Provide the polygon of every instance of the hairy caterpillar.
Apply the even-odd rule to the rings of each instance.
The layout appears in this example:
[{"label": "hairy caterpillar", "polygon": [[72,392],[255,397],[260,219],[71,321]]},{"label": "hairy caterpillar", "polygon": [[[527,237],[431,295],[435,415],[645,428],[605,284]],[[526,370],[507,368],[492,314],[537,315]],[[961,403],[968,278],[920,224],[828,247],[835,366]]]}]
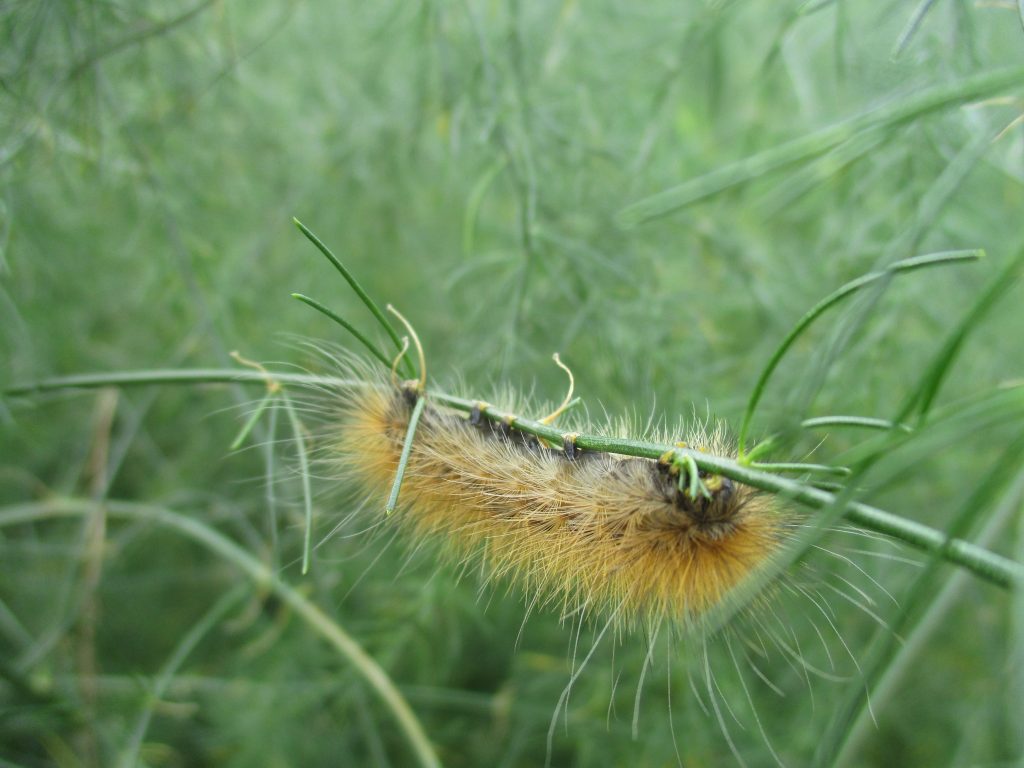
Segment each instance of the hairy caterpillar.
[{"label": "hairy caterpillar", "polygon": [[[452,556],[463,561],[480,557],[487,575],[518,581],[536,604],[557,603],[564,614],[601,612],[613,615],[623,624],[654,623],[666,615],[691,625],[766,562],[779,547],[787,524],[786,515],[763,493],[722,476],[701,474],[705,493],[691,494],[671,462],[576,451],[568,441],[565,451],[548,447],[523,431],[481,417],[479,410],[468,417],[437,406],[413,387],[396,387],[379,378],[374,384],[360,389],[343,408],[330,454],[345,474],[354,478],[381,507],[397,471],[413,407],[419,396],[427,399],[409,455],[398,516],[417,540],[425,536],[441,542]],[[691,430],[684,442],[723,456],[729,452],[723,428]]]},{"label": "hairy caterpillar", "polygon": [[[633,733],[637,739],[641,689],[661,630],[668,626],[666,668],[671,664],[673,637],[689,636],[690,686],[701,709],[714,720],[741,765],[746,762],[731,737],[728,718],[740,723],[729,699],[738,695],[777,764],[784,764],[771,745],[750,690],[758,684],[770,695],[785,695],[762,667],[780,659],[797,687],[810,684],[809,676],[846,680],[829,649],[831,633],[857,668],[857,662],[837,627],[827,592],[870,613],[871,596],[848,580],[836,587],[812,574],[807,584],[800,576],[809,566],[780,573],[746,605],[741,617],[712,644],[705,617],[760,574],[799,532],[803,520],[768,494],[720,475],[700,473],[707,496],[691,493],[671,461],[574,450],[570,431],[561,451],[503,421],[484,418],[485,402],[468,415],[446,408],[414,382],[400,384],[344,354],[340,362],[360,385],[328,398],[334,411],[321,446],[325,463],[361,488],[372,514],[381,515],[405,448],[410,447],[399,504],[391,518],[412,542],[433,541],[456,563],[480,565],[485,578],[515,583],[526,596],[529,611],[547,605],[580,626],[587,617],[600,617],[591,649],[571,677],[558,702],[547,737],[550,761],[555,719],[608,628],[643,629],[649,638],[634,704]],[[734,452],[722,425],[709,430],[700,424],[685,431],[686,444],[727,457]],[[820,652],[801,646],[793,630],[809,628]],[[820,551],[874,581],[849,558],[822,547]],[[423,406],[413,441],[406,445],[410,419],[417,404]],[[672,443],[662,435],[654,435],[657,443]]]}]

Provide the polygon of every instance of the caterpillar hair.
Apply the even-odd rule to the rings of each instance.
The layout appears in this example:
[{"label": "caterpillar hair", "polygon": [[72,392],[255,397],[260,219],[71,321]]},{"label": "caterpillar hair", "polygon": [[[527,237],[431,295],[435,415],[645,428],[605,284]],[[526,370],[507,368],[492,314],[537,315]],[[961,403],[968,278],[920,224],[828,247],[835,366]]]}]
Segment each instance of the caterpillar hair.
[{"label": "caterpillar hair", "polygon": [[[568,432],[561,447],[554,448],[504,421],[486,418],[488,405],[480,402],[468,416],[436,405],[417,381],[399,385],[369,371],[370,381],[346,398],[327,454],[335,465],[364,489],[372,506],[382,509],[400,464],[415,405],[425,399],[409,453],[396,517],[414,540],[433,539],[455,560],[468,563],[478,558],[487,576],[517,581],[536,604],[555,603],[564,614],[607,613],[623,624],[654,623],[667,615],[691,626],[769,560],[782,544],[788,517],[768,495],[728,478],[682,467],[668,455],[656,460],[579,450]],[[719,455],[732,453],[722,426],[708,430],[701,424],[684,435],[681,443]]]},{"label": "caterpillar hair", "polygon": [[[842,576],[838,587],[820,579],[809,564],[782,571],[776,562],[805,525],[800,515],[759,489],[677,459],[671,450],[656,460],[578,448],[573,430],[554,446],[518,426],[520,409],[477,401],[468,413],[447,406],[448,396],[433,396],[422,378],[404,382],[348,355],[340,356],[347,380],[359,382],[327,397],[333,412],[320,454],[334,472],[361,488],[367,507],[382,517],[393,504],[396,475],[401,481],[400,500],[384,524],[395,523],[412,542],[434,541],[449,560],[464,566],[478,565],[485,579],[519,585],[529,608],[549,606],[580,624],[592,617],[600,619],[591,650],[573,673],[559,699],[547,734],[550,761],[555,721],[572,688],[609,628],[619,631],[643,630],[650,640],[634,702],[633,733],[637,738],[641,688],[660,632],[689,636],[689,655],[696,668],[707,707],[741,766],[745,764],[722,711],[730,707],[722,691],[723,679],[736,679],[758,730],[777,765],[784,763],[773,749],[745,680],[749,674],[779,696],[781,689],[759,667],[775,652],[809,689],[811,677],[845,679],[829,649],[825,632],[835,636],[856,670],[859,664],[835,623],[825,589],[871,615],[872,597]],[[697,422],[675,433],[676,445],[718,456],[736,456],[725,427]],[[807,623],[820,642],[825,665],[821,667],[793,636],[794,627]],[[720,627],[714,610],[738,608],[741,620]],[[866,572],[839,552],[817,547],[880,587]],[[570,404],[571,391],[563,403],[538,423],[548,425]],[[660,444],[672,444],[665,434],[643,435]],[[626,423],[614,431],[630,433]]]}]

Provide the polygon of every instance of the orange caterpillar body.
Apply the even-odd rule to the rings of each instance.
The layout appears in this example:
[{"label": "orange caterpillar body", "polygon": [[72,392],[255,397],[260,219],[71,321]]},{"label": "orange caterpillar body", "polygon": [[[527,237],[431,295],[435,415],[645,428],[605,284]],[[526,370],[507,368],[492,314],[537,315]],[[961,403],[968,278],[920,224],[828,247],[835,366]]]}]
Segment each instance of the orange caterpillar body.
[{"label": "orange caterpillar body", "polygon": [[[714,475],[703,479],[711,497],[693,500],[667,466],[653,460],[585,452],[572,457],[539,444],[534,437],[485,419],[471,419],[431,404],[428,397],[412,447],[396,515],[415,537],[431,536],[462,562],[479,555],[489,576],[513,578],[541,603],[557,601],[564,612],[604,610],[626,624],[669,617],[691,624],[770,558],[782,543],[785,520],[768,498],[751,488]],[[409,392],[384,384],[363,389],[351,400],[341,420],[334,454],[345,472],[365,488],[382,511],[396,472],[415,398]],[[701,433],[689,441],[719,455],[729,454],[721,436]]]}]

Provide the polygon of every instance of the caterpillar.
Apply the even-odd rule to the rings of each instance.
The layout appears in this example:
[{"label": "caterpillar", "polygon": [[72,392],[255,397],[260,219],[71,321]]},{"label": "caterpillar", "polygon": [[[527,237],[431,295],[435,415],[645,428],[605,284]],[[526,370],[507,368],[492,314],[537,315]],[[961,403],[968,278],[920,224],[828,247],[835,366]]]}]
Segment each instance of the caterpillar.
[{"label": "caterpillar", "polygon": [[[669,454],[653,460],[576,448],[568,431],[562,447],[550,445],[502,418],[487,418],[488,412],[522,412],[519,408],[497,409],[479,400],[469,414],[449,408],[416,381],[400,383],[345,355],[341,363],[359,384],[330,399],[334,409],[321,454],[335,471],[360,488],[368,507],[380,515],[407,448],[401,497],[392,519],[412,542],[433,541],[456,564],[479,564],[485,579],[518,585],[530,608],[551,607],[580,626],[590,617],[600,618],[591,649],[566,683],[553,714],[547,737],[547,761],[551,760],[557,713],[568,706],[568,695],[609,629],[645,631],[649,639],[633,706],[633,739],[639,738],[640,695],[661,629],[668,626],[667,685],[671,690],[672,636],[689,637],[689,684],[700,707],[715,722],[740,766],[747,763],[731,736],[728,718],[737,721],[737,704],[744,704],[775,764],[785,764],[772,745],[750,690],[755,683],[780,696],[783,690],[760,668],[778,653],[801,685],[810,686],[810,676],[843,680],[818,624],[835,634],[856,668],[857,662],[835,625],[827,599],[790,572],[779,573],[757,592],[741,594],[741,620],[725,626],[716,643],[707,642],[717,629],[704,619],[772,565],[803,525],[802,519],[773,496],[727,477],[700,471],[698,493]],[[719,456],[736,455],[724,426],[697,423],[683,430],[681,444]],[[806,622],[820,642],[826,666],[819,667],[791,632]],[[848,581],[852,593],[821,583],[855,605],[872,598]],[[420,411],[413,441],[406,442],[415,410]],[[842,554],[821,550],[868,576]],[[657,443],[672,444],[665,434],[645,435]],[[742,699],[729,705],[725,688]],[[616,431],[629,432],[624,422]]]},{"label": "caterpillar", "polygon": [[[701,472],[699,491],[694,493],[674,462],[576,450],[569,435],[562,451],[504,423],[483,418],[483,402],[468,416],[443,408],[412,384],[395,385],[379,375],[344,401],[328,452],[335,466],[365,490],[371,505],[381,509],[398,469],[413,409],[419,398],[426,398],[408,459],[397,518],[412,538],[437,540],[452,559],[465,562],[478,558],[487,577],[517,582],[537,605],[556,604],[564,615],[605,613],[623,625],[654,624],[665,616],[691,626],[766,563],[782,544],[789,518],[768,495],[725,477]],[[682,441],[720,456],[731,453],[724,428],[691,428]]]}]

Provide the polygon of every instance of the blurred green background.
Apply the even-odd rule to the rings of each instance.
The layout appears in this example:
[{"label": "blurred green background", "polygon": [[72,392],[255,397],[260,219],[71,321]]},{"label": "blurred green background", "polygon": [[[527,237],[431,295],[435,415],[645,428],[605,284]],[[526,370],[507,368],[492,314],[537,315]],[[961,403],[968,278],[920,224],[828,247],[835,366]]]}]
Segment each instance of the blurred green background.
[{"label": "blurred green background", "polygon": [[[550,354],[568,361],[590,414],[739,419],[757,373],[804,310],[850,278],[913,254],[983,247],[985,260],[903,276],[835,312],[792,350],[768,388],[754,428],[760,436],[824,413],[893,417],[917,378],[989,283],[1022,248],[1024,154],[1024,31],[1017,3],[727,2],[226,2],[0,2],[0,389],[59,374],[232,366],[231,349],[258,361],[333,373],[302,340],[350,342],[335,325],[288,297],[293,290],[316,296],[371,333],[373,320],[290,221],[297,215],[337,253],[381,303],[392,302],[417,326],[434,380],[484,397],[504,384],[557,401],[565,383]],[[1021,609],[1010,596],[945,567],[930,576],[923,605],[906,599],[922,557],[877,541],[835,536],[853,563],[823,558],[818,569],[844,568],[853,602],[823,588],[827,638],[794,614],[779,614],[797,646],[824,645],[843,680],[805,682],[805,670],[774,653],[761,678],[721,672],[727,736],[709,706],[700,652],[660,637],[644,674],[649,639],[641,632],[604,639],[577,681],[548,751],[548,730],[562,691],[602,627],[538,610],[523,627],[524,595],[437,563],[432,547],[352,534],[375,522],[372,511],[337,533],[353,502],[329,480],[314,479],[317,548],[309,575],[300,575],[303,497],[287,415],[268,410],[243,451],[228,449],[261,394],[259,387],[173,385],[0,398],[0,515],[63,497],[134,502],[175,510],[218,530],[293,585],[358,640],[404,694],[442,760],[449,766],[723,765],[733,763],[807,765],[1021,765]],[[387,709],[302,617],[261,588],[245,591],[206,627],[201,617],[245,579],[232,563],[153,521],[88,516],[0,526],[0,764],[17,766],[412,765],[416,759]],[[998,551],[1018,557],[1021,480],[1016,464],[998,483],[987,475],[1022,433],[1021,380],[1024,307],[1018,287],[973,330],[939,396],[939,408],[979,402],[993,409],[939,425],[888,458],[858,493],[895,513],[944,529],[964,505]],[[781,458],[842,462],[863,433],[797,433]],[[908,643],[885,656],[871,723],[857,669],[891,633],[878,625],[899,623]],[[154,698],[156,675],[199,625],[204,631]],[[688,182],[659,207],[649,197]],[[821,750],[824,733],[846,747]]]}]

